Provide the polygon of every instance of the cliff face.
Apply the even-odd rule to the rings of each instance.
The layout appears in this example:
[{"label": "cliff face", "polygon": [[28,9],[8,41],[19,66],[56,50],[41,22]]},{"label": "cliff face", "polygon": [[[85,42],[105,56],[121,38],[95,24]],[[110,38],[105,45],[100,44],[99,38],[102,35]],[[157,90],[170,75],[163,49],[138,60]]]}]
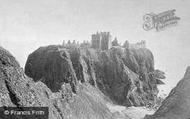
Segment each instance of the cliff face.
[{"label": "cliff face", "polygon": [[154,62],[152,53],[147,49],[124,49],[120,47],[114,47],[106,51],[100,51],[88,48],[70,47],[57,46],[53,45],[52,46],[42,47],[38,49],[29,55],[25,68],[25,73],[13,56],[6,50],[0,47],[0,107],[16,107],[20,108],[25,107],[42,107],[46,106],[49,107],[49,118],[52,119],[98,119],[128,119],[129,117],[123,113],[111,112],[107,105],[113,105],[112,102],[122,105],[129,106],[133,105],[138,106],[145,105],[148,103],[153,101],[157,94],[157,84],[160,79],[164,78],[163,72],[154,69]]},{"label": "cliff face", "polygon": [[[102,93],[96,88],[92,86],[87,83],[82,83],[84,84],[78,83],[77,85],[77,91],[77,95],[73,90],[72,86],[76,87],[76,86],[72,81],[76,79],[75,74],[70,74],[71,78],[65,77],[64,73],[62,77],[56,77],[59,82],[59,78],[61,79],[60,83],[64,82],[59,89],[59,91],[53,92],[50,90],[56,90],[59,87],[51,87],[52,85],[56,86],[60,86],[53,83],[51,85],[46,82],[51,79],[46,76],[52,76],[53,82],[57,80],[53,77],[56,75],[51,73],[57,73],[59,72],[54,72],[55,69],[50,72],[46,72],[50,75],[43,76],[41,81],[34,79],[34,81],[30,78],[25,75],[23,70],[13,56],[9,52],[4,49],[0,47],[0,107],[16,107],[20,108],[25,107],[49,107],[49,119],[117,119],[128,118],[124,115],[120,115],[109,112],[111,111],[107,108],[106,104],[112,102]],[[64,66],[70,65],[67,69],[61,69],[63,64],[55,65],[60,67],[60,72],[64,70],[68,71],[69,73],[73,72],[75,73],[71,66],[71,60],[68,61],[67,58],[68,54],[62,54],[66,51],[64,51],[60,54],[67,60],[64,60]],[[53,59],[58,57],[54,56],[52,60],[48,59],[46,60],[50,62],[49,66],[51,66],[55,63]],[[40,66],[42,62],[37,62]],[[19,116],[14,118],[21,119]],[[53,66],[48,68],[54,68]],[[48,50],[50,54],[52,53]],[[51,69],[46,69],[48,71]],[[52,50],[52,46],[50,49]],[[1,114],[1,118],[3,118]],[[40,72],[39,73],[41,76]]]},{"label": "cliff face", "polygon": [[108,50],[104,51],[100,51],[88,48],[70,47],[71,48],[60,46],[49,46],[45,47],[41,47],[29,55],[27,62],[25,66],[25,74],[37,81],[41,81],[47,85],[54,93],[60,90],[62,85],[66,83],[70,84],[73,92],[77,94],[78,88],[78,83],[88,83],[99,89],[106,95],[114,102],[121,105],[132,106],[130,105],[140,106],[145,105],[150,102],[153,102],[157,95],[158,91],[157,84],[161,76],[157,76],[158,74],[154,68],[154,61],[152,53],[147,49],[143,48],[139,49],[126,49],[119,47],[114,47]]},{"label": "cliff face", "polygon": [[144,118],[147,119],[189,119],[190,117],[190,83],[190,67],[188,67],[184,76],[182,80],[179,81],[179,82],[173,90],[172,88],[172,90],[168,96],[162,103],[162,104],[158,110],[152,115],[148,115]]}]

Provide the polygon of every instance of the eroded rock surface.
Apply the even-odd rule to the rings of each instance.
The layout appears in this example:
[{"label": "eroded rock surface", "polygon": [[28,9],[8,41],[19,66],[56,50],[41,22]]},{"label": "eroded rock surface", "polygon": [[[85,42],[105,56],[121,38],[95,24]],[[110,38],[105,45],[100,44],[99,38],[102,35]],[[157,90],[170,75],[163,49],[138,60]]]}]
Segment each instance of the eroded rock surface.
[{"label": "eroded rock surface", "polygon": [[153,115],[148,115],[144,118],[147,119],[189,119],[190,117],[190,67],[188,67],[184,76],[182,80],[180,80],[176,87],[173,89],[172,90],[167,98],[163,101],[161,106],[160,107]]},{"label": "eroded rock surface", "polygon": [[[145,48],[135,49],[126,49],[119,47],[114,47],[108,50],[102,51],[89,48],[73,47],[67,47],[52,45],[53,46],[42,47],[31,53],[27,60],[25,67],[25,74],[37,81],[41,81],[47,85],[53,92],[57,92],[61,89],[61,85],[65,83],[70,83],[71,86],[74,93],[77,93],[77,85],[79,82],[84,83],[88,83],[98,88],[107,96],[114,102],[121,105],[129,106],[133,105],[136,106],[140,106],[145,105],[150,102],[154,102],[155,99],[158,93],[157,85],[160,76],[155,75],[156,70],[154,68],[154,59],[151,51]],[[156,74],[159,75],[159,73]]]},{"label": "eroded rock surface", "polygon": [[[30,78],[25,75],[23,70],[13,56],[9,52],[4,49],[0,47],[0,107],[15,107],[19,108],[26,107],[49,107],[49,119],[129,119],[125,115],[115,114],[111,113],[109,109],[107,108],[106,104],[111,102],[101,91],[88,83],[82,83],[84,84],[79,83],[78,86],[77,95],[73,91],[71,83],[68,81],[67,83],[63,78],[63,83],[61,87],[58,92],[53,92],[41,81],[48,80],[44,77],[40,80],[35,80],[35,82]],[[15,117],[15,119],[23,119],[19,117]],[[55,63],[53,60],[50,64],[51,66],[53,61],[53,65]],[[68,67],[67,67],[69,71],[73,71]],[[69,62],[65,60],[66,64]],[[67,54],[66,57],[67,59]]]}]

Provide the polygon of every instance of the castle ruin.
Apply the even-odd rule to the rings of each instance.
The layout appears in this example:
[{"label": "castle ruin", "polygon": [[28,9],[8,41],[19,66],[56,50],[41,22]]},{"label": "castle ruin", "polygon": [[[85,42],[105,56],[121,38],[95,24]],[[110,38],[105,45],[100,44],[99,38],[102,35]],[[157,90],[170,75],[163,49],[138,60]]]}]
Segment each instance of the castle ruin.
[{"label": "castle ruin", "polygon": [[131,49],[135,49],[146,48],[146,41],[143,40],[134,44],[130,44],[129,42],[129,48]]},{"label": "castle ruin", "polygon": [[[77,46],[85,48],[90,48],[90,47],[97,50],[107,50],[111,48],[113,45],[113,47],[116,46],[121,46],[118,42],[116,37],[113,41],[112,43],[112,37],[110,33],[111,32],[98,32],[94,34],[92,34],[91,39],[91,43],[87,41],[83,41],[83,43],[76,42],[74,39],[72,43],[69,39],[67,43],[64,42],[66,41],[63,41],[62,46],[68,47],[72,47]],[[126,40],[122,46],[124,48],[131,49],[135,49],[146,48],[146,41],[144,40],[139,41],[141,42],[134,43],[130,43]]]},{"label": "castle ruin", "polygon": [[109,32],[101,32],[99,33],[98,31],[97,33],[92,35],[91,44],[92,42],[92,48],[97,49],[103,50],[107,50],[111,48],[112,44],[111,46],[111,36]]}]

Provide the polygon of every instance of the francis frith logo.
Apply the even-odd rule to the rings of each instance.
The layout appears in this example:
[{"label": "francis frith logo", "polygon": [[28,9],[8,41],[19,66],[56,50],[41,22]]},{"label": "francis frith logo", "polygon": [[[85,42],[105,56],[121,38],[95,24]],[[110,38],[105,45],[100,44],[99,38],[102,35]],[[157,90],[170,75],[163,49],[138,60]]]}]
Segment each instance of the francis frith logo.
[{"label": "francis frith logo", "polygon": [[174,8],[173,10],[169,10],[158,14],[151,13],[144,15],[143,19],[144,19],[143,29],[147,31],[155,28],[157,30],[155,31],[160,31],[166,28],[167,27],[176,25],[180,19],[180,17],[177,17],[174,12],[176,11]]}]

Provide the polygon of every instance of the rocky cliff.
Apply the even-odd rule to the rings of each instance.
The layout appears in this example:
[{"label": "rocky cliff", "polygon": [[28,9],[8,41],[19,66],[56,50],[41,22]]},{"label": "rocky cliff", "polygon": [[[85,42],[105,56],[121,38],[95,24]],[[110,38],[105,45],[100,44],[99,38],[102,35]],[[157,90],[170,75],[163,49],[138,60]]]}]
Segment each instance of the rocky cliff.
[{"label": "rocky cliff", "polygon": [[71,87],[73,93],[77,94],[78,90],[78,84],[83,83],[91,84],[93,86],[99,89],[114,102],[121,105],[130,106],[132,105],[137,106],[142,106],[147,104],[153,102],[157,96],[158,92],[157,85],[160,80],[164,77],[162,73],[158,73],[159,70],[154,70],[154,59],[151,51],[145,48],[135,49],[127,49],[119,47],[112,47],[111,49],[103,51],[91,49],[92,48],[83,48],[75,46],[70,47],[66,47],[54,45],[45,47],[41,47],[29,55],[25,67],[25,72],[27,76],[31,77],[35,81],[40,81],[46,84],[51,91],[56,92],[60,90],[63,84],[68,83]]},{"label": "rocky cliff", "polygon": [[[73,47],[67,47],[52,45],[51,46],[41,47],[29,55],[25,67],[25,73],[13,56],[6,50],[0,47],[0,107],[15,107],[19,108],[26,107],[49,107],[49,118],[54,119],[125,119],[131,118],[125,113],[112,112],[110,109],[110,105],[115,105],[112,103],[128,106],[142,106],[154,101],[158,92],[157,85],[160,80],[161,79],[165,78],[163,72],[154,69],[154,61],[153,56],[150,50],[144,48],[142,49],[126,49],[119,47],[114,47],[108,50],[102,51],[89,48]],[[20,119],[22,118],[18,117],[16,118]]]},{"label": "rocky cliff", "polygon": [[[71,78],[66,75],[66,79],[62,79],[63,83],[60,88],[59,91],[53,92],[50,90],[55,90],[58,88],[52,88],[51,85],[57,86],[61,86],[56,84],[48,85],[47,76],[50,76],[54,70],[48,75],[44,77],[40,80],[32,79],[25,75],[23,70],[13,56],[7,51],[0,46],[0,107],[4,107],[5,110],[7,106],[8,107],[15,107],[19,108],[26,107],[49,107],[49,119],[124,119],[128,119],[128,116],[113,113],[107,108],[106,104],[111,104],[110,99],[105,96],[100,90],[86,83],[81,84],[81,83],[77,84],[77,93],[72,90],[76,90],[73,86],[76,87],[76,83],[72,82],[76,77],[75,74],[70,74]],[[68,54],[63,54],[62,58],[66,58],[64,65],[59,64],[60,68],[59,70],[63,71],[63,66],[71,65],[71,60],[68,61],[67,58]],[[66,67],[68,72],[71,73],[71,72],[75,73],[71,67]],[[23,119],[19,115],[14,119]],[[0,115],[0,118],[6,118],[2,116],[4,115]],[[49,59],[46,61],[54,61]],[[56,58],[55,55],[51,58]],[[50,63],[49,66],[54,65]],[[38,64],[41,65],[42,62]],[[57,79],[52,78],[55,80]],[[49,86],[51,89],[48,88]],[[59,77],[56,78],[59,79]]]},{"label": "rocky cliff", "polygon": [[188,67],[184,76],[182,80],[179,81],[179,82],[173,90],[172,88],[172,90],[168,96],[162,103],[162,104],[158,110],[152,115],[148,115],[144,118],[147,119],[189,119],[190,117],[190,83],[190,67]]}]

